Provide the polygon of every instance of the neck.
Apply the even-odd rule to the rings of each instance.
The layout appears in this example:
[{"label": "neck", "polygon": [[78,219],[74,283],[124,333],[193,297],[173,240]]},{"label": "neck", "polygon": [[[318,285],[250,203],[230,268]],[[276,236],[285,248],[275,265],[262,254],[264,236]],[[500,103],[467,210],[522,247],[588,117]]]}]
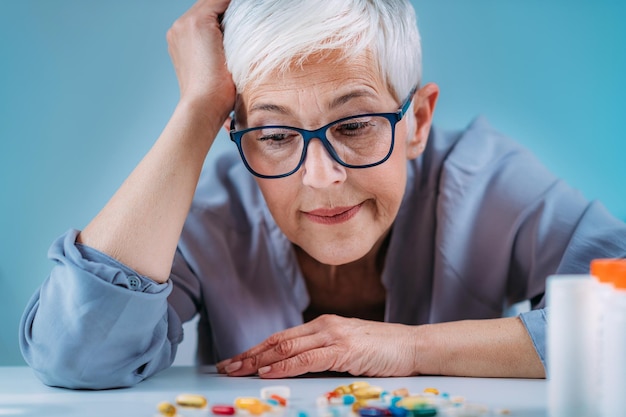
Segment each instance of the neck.
[{"label": "neck", "polygon": [[391,233],[389,229],[376,243],[366,255],[361,258],[349,263],[341,265],[332,265],[324,264],[318,261],[298,246],[294,245],[299,264],[307,281],[315,281],[323,285],[330,291],[337,287],[347,276],[364,277],[377,277],[379,280],[384,266],[384,261]]}]

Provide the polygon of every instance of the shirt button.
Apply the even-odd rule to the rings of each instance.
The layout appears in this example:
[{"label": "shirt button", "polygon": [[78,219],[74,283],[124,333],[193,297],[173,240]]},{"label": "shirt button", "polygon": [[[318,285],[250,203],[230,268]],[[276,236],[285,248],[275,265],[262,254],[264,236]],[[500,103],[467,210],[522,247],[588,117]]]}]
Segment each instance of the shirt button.
[{"label": "shirt button", "polygon": [[134,290],[135,290],[139,289],[141,284],[140,279],[136,276],[130,276],[128,277],[129,287]]}]

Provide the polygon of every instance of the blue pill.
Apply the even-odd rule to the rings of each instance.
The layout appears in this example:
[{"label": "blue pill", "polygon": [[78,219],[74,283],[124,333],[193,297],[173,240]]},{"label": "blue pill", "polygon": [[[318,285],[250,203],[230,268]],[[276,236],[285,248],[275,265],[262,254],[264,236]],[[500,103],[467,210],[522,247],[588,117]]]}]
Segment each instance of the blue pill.
[{"label": "blue pill", "polygon": [[388,408],[388,409],[392,416],[395,417],[405,417],[408,415],[409,411],[406,409],[401,407],[397,407],[393,405]]},{"label": "blue pill", "polygon": [[359,409],[359,413],[361,417],[384,417],[386,414],[386,410],[376,407],[363,407]]}]

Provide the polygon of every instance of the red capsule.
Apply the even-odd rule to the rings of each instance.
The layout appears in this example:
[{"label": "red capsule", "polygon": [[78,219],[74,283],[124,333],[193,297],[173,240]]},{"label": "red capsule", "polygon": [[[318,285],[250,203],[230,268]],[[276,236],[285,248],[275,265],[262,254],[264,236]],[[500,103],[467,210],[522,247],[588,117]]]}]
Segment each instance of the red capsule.
[{"label": "red capsule", "polygon": [[212,413],[216,415],[234,415],[235,413],[235,408],[229,405],[213,405],[211,409]]}]

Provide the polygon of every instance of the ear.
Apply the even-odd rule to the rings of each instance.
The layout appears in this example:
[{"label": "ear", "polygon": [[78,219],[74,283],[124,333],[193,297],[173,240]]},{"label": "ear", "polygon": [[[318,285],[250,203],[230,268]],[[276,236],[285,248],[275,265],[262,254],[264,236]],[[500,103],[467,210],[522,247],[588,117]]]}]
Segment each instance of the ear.
[{"label": "ear", "polygon": [[230,133],[231,128],[232,116],[232,112],[226,119],[223,124],[223,129],[227,132],[225,133]]},{"label": "ear", "polygon": [[412,125],[415,126],[415,130],[407,142],[407,159],[414,159],[423,153],[426,146],[429,134],[431,128],[434,111],[439,94],[439,87],[433,83],[428,83],[417,91],[413,100],[413,113],[409,116],[413,117]]}]

